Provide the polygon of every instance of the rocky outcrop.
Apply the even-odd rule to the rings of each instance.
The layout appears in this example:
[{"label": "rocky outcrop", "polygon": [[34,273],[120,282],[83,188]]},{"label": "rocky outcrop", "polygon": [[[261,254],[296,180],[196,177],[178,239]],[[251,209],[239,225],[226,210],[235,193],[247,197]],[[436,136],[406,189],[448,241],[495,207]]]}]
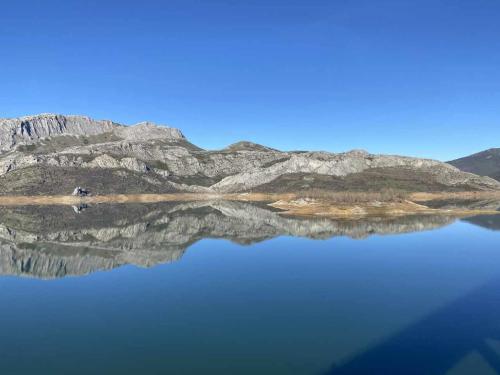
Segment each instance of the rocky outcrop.
[{"label": "rocky outcrop", "polygon": [[[40,184],[39,194],[65,194],[63,181],[49,181],[49,177],[58,178],[57,169],[72,170],[72,174],[85,181],[92,179],[96,185],[87,187],[98,193],[128,193],[134,188],[131,183],[124,183],[128,179],[141,179],[142,192],[185,191],[198,191],[222,193],[260,190],[272,192],[277,188],[272,181],[281,181],[279,188],[286,189],[314,188],[347,190],[359,188],[378,190],[381,186],[418,191],[441,190],[467,190],[500,189],[500,182],[488,177],[482,177],[462,171],[448,164],[433,160],[387,155],[375,155],[359,150],[337,154],[325,152],[283,152],[249,142],[240,142],[218,151],[205,151],[189,143],[178,129],[160,126],[147,122],[131,126],[125,126],[109,121],[98,121],[82,116],[43,115],[0,120],[0,194],[23,194],[34,190],[33,184]],[[306,177],[313,183],[300,183],[289,176]],[[107,176],[123,179],[123,183],[113,185]],[[375,185],[372,172],[376,172],[376,177],[384,183]],[[319,187],[314,176],[319,176],[325,183]],[[290,182],[289,186],[283,185],[283,175]],[[102,186],[107,188],[99,190],[96,186]],[[52,171],[48,178],[46,170]],[[331,177],[328,183],[324,176]],[[96,169],[107,173],[96,173]]]},{"label": "rocky outcrop", "polygon": [[293,155],[287,160],[262,169],[239,173],[225,178],[212,186],[216,191],[231,192],[242,190],[248,190],[267,183],[285,174],[296,173],[312,173],[324,175],[343,177],[352,174],[358,174],[370,169],[381,168],[397,168],[409,170],[416,170],[426,172],[433,177],[434,181],[445,186],[473,186],[496,189],[500,186],[498,182],[492,179],[480,177],[469,173],[465,173],[448,164],[433,160],[396,156],[374,155],[358,151],[338,154],[312,152]]},{"label": "rocky outcrop", "polygon": [[72,194],[74,196],[78,196],[82,197],[87,196],[89,195],[89,191],[79,186],[75,188]]},{"label": "rocky outcrop", "polygon": [[51,114],[41,114],[43,115],[21,117],[13,119],[0,119],[0,151],[6,151],[10,150],[19,144],[30,144],[42,139],[46,138],[66,135],[79,136],[87,136],[111,132],[119,126],[110,121],[96,121],[84,116],[66,116]]},{"label": "rocky outcrop", "polygon": [[94,120],[86,116],[66,116],[54,114],[40,114],[42,115],[28,116],[11,119],[0,119],[0,151],[8,151],[12,149],[17,145],[33,144],[41,140],[61,136],[93,136],[106,133],[113,133],[118,137],[127,140],[148,140],[159,139],[180,140],[185,138],[179,130],[167,127],[161,127],[148,122],[140,123],[133,126],[126,126],[106,120]]},{"label": "rocky outcrop", "polygon": [[153,123],[149,122],[144,122],[128,127],[123,127],[125,126],[117,127],[113,132],[118,136],[126,140],[139,141],[145,141],[157,139],[182,140],[184,139],[182,132],[178,129],[167,127],[160,127]]}]

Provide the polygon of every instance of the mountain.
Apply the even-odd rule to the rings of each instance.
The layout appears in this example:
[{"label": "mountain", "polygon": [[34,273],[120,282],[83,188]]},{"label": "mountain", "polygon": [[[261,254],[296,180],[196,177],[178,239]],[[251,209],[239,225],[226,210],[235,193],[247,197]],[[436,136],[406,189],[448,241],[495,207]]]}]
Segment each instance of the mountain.
[{"label": "mountain", "polygon": [[448,162],[450,164],[465,172],[468,172],[483,176],[488,176],[497,180],[500,181],[500,148],[494,148],[481,152]]},{"label": "mountain", "polygon": [[0,195],[21,194],[70,194],[76,186],[86,187],[94,194],[129,193],[201,192],[223,193],[240,192],[286,192],[310,189],[373,191],[385,188],[394,188],[411,191],[450,191],[500,189],[500,183],[490,178],[463,172],[448,164],[433,160],[387,155],[375,155],[359,150],[343,153],[293,151],[285,152],[248,142],[240,142],[221,150],[211,151],[204,150],[190,143],[180,130],[147,122],[126,126],[107,120],[96,120],[83,116],[67,116],[50,114],[0,120]]}]

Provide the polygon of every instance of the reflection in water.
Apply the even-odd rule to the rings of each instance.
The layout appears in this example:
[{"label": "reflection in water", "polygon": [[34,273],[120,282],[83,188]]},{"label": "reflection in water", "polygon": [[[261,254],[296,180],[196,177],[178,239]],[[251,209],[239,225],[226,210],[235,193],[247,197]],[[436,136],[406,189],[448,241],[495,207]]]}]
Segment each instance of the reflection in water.
[{"label": "reflection in water", "polygon": [[469,223],[488,229],[496,231],[500,231],[500,215],[479,215],[477,216],[476,216],[464,219],[463,220]]},{"label": "reflection in water", "polygon": [[[374,346],[352,357],[340,364],[334,363],[331,369],[324,374],[330,375],[365,374],[381,373],[386,374],[444,374],[457,373],[462,374],[479,373],[500,374],[500,278],[496,278],[440,309]],[[498,215],[480,215],[462,219],[462,221],[495,231],[500,230],[500,214]],[[499,210],[499,201],[471,201],[466,207],[471,208]],[[457,369],[457,364],[464,362],[476,355],[468,369],[462,370]],[[477,368],[477,364],[481,364],[481,369]]]},{"label": "reflection in water", "polygon": [[102,205],[73,207],[57,206],[0,208],[0,273],[6,275],[23,275],[44,278],[63,277],[69,275],[84,275],[99,270],[113,269],[127,263],[145,267],[179,260],[190,245],[203,238],[224,238],[240,244],[251,244],[282,235],[324,239],[336,236],[347,236],[358,240],[373,234],[393,234],[427,230],[448,225],[454,221],[453,217],[439,216],[414,216],[391,218],[376,218],[351,221],[347,220],[313,219],[286,217],[264,206],[259,206],[238,202],[216,201],[208,202],[167,203],[152,205],[131,204],[127,205]]},{"label": "reflection in water", "polygon": [[500,201],[497,199],[490,199],[486,200],[482,199],[471,199],[467,200],[461,199],[444,199],[440,200],[433,200],[425,202],[425,205],[432,208],[451,209],[462,209],[477,210],[496,211],[500,211]]},{"label": "reflection in water", "polygon": [[[3,328],[0,337],[0,374],[170,373],[175,374],[436,374],[500,374],[500,254],[497,243],[500,233],[480,228],[498,229],[499,217],[481,216],[458,221],[451,217],[435,216],[338,220],[286,217],[263,205],[218,201],[213,202],[112,205],[81,207],[22,207],[0,208],[0,273],[16,277],[0,277],[0,319]],[[122,267],[112,272],[95,272],[132,264],[144,267],[175,261],[183,257],[182,261],[145,270],[134,267]],[[203,240],[211,238],[225,238],[232,242]],[[299,238],[326,239],[337,236],[334,240],[314,241]],[[241,252],[239,245],[255,244]],[[282,235],[270,242],[256,243]],[[70,275],[89,275],[85,277],[63,277]],[[55,278],[50,282],[38,279]]]}]

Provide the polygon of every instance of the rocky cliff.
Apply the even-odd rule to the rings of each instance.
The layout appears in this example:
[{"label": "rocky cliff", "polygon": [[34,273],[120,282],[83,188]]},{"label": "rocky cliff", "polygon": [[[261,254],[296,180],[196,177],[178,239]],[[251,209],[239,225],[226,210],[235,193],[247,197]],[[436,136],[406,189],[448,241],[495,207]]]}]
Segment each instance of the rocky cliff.
[{"label": "rocky cliff", "polygon": [[326,152],[284,152],[247,142],[241,142],[217,151],[206,151],[190,143],[178,129],[146,123],[128,126],[109,121],[98,121],[82,116],[42,115],[0,120],[0,194],[69,194],[77,186],[85,186],[95,194],[186,191],[223,193],[227,192],[297,190],[316,188],[330,190],[377,190],[387,187],[415,191],[500,189],[500,183],[493,179],[464,172],[448,164],[432,160],[388,155],[375,155],[360,151],[335,154]]},{"label": "rocky cliff", "polygon": [[124,126],[108,120],[103,120],[97,121],[85,116],[66,116],[54,114],[40,114],[42,115],[28,116],[12,119],[0,119],[0,150],[5,151],[11,150],[18,145],[27,145],[32,144],[60,136],[83,136],[85,137],[109,133],[114,134],[120,138],[132,140],[169,139],[184,139],[184,137],[178,129],[166,127],[160,127],[147,122],[141,123],[131,126]]}]

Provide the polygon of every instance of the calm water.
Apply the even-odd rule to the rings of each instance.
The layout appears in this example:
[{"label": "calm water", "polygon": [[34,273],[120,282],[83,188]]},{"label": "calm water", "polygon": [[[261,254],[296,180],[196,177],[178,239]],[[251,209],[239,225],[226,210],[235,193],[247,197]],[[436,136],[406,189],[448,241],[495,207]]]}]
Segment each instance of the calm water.
[{"label": "calm water", "polygon": [[233,203],[179,204],[91,207],[78,213],[70,207],[0,208],[0,323],[0,374],[46,373],[51,374],[136,374],[500,374],[500,231],[500,216],[466,219],[421,217],[350,222],[285,218],[264,208]]}]

